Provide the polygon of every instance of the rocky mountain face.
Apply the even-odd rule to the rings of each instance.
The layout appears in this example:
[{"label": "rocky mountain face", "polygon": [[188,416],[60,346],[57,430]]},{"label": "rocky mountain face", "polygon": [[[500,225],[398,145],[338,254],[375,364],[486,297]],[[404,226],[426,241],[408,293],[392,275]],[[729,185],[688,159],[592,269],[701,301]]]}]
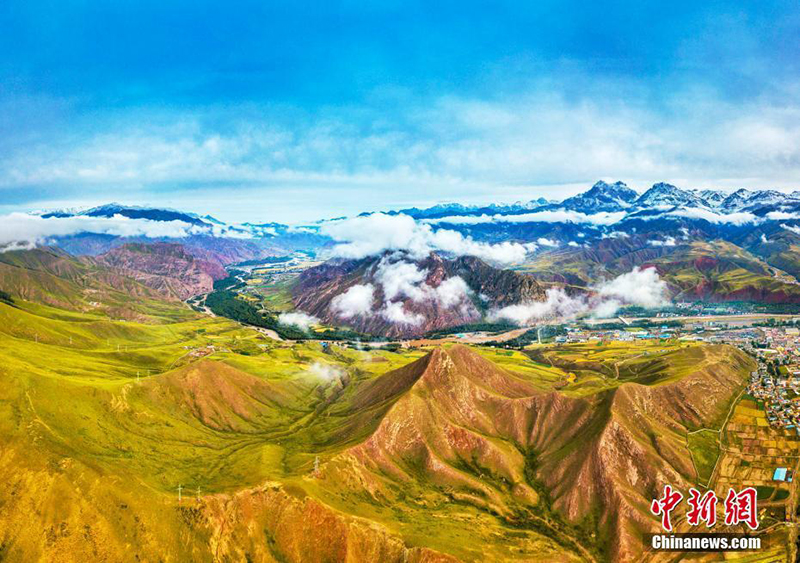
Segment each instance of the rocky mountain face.
[{"label": "rocky mountain face", "polygon": [[[478,242],[494,243],[509,242],[537,246],[517,268],[530,272],[541,282],[585,286],[605,280],[612,271],[621,272],[607,260],[632,268],[673,253],[675,257],[661,260],[660,272],[682,282],[673,284],[675,296],[722,301],[736,299],[795,302],[796,287],[800,287],[800,193],[741,189],[733,191],[683,189],[660,181],[641,194],[621,182],[599,182],[583,193],[558,202],[541,198],[511,204],[467,205],[446,202],[426,209],[411,208],[389,214],[405,213],[434,229],[453,230]],[[129,243],[180,243],[195,260],[220,266],[302,250],[325,255],[334,243],[319,225],[296,228],[274,222],[227,225],[212,217],[165,209],[141,208],[112,204],[83,211],[62,210],[41,215],[45,218],[62,219],[78,216],[178,224],[190,227],[187,235],[180,238],[123,237],[99,233],[81,233],[55,238],[54,244],[72,254],[97,256]],[[442,327],[478,319],[496,300],[491,291],[495,273],[470,263],[487,277],[487,282],[463,269],[459,276],[468,282],[472,296],[457,307],[406,299],[389,311],[378,283],[371,315],[336,317],[328,302],[353,285],[374,284],[368,271],[350,274],[354,266],[335,261],[326,272],[313,270],[302,278],[294,301],[325,320],[345,320],[354,326],[387,332],[387,314],[416,321],[394,330],[396,335],[418,333],[415,328],[434,325],[426,319],[436,313]],[[696,269],[682,253],[695,243],[724,244],[721,268]],[[733,269],[725,255],[748,253],[752,259],[736,261]],[[436,286],[438,274],[431,272],[430,286]],[[178,296],[187,290],[165,290]],[[152,279],[162,290],[168,285]],[[315,285],[318,276],[324,286]],[[735,269],[744,275],[732,276]],[[680,278],[679,272],[692,274]]]},{"label": "rocky mountain face", "polygon": [[175,295],[168,297],[163,293],[140,282],[119,269],[107,266],[91,258],[71,256],[59,249],[43,247],[29,250],[11,251],[0,253],[0,289],[15,297],[73,311],[101,313],[111,318],[141,321],[147,321],[158,308],[162,307],[165,299],[176,299]]},{"label": "rocky mountain face", "polygon": [[[532,277],[512,271],[495,268],[474,257],[447,259],[434,253],[423,261],[400,261],[405,273],[414,275],[413,281],[395,288],[390,268],[397,265],[387,256],[348,261],[332,261],[304,271],[292,291],[294,306],[327,322],[335,324],[347,324],[360,331],[389,336],[415,336],[434,330],[481,321],[486,310],[516,303],[544,300],[544,290]],[[335,306],[345,293],[357,286],[370,288],[372,294],[365,310],[358,314],[349,315]],[[403,322],[391,317],[399,309],[410,322]],[[453,295],[441,296],[444,289],[453,289]]]},{"label": "rocky mountain face", "polygon": [[[752,368],[752,361],[738,351],[723,347],[695,348],[691,372],[677,381],[653,387],[631,382],[587,398],[572,398],[557,392],[542,392],[522,377],[501,368],[464,346],[447,349],[439,349],[397,372],[391,372],[360,390],[365,405],[380,402],[379,397],[398,392],[390,383],[406,388],[367,440],[332,459],[322,470],[326,485],[341,490],[357,488],[378,503],[392,503],[398,487],[413,481],[446,490],[451,499],[495,514],[508,523],[530,518],[562,547],[561,560],[596,560],[598,551],[604,551],[615,561],[641,561],[641,534],[659,527],[646,508],[664,482],[683,490],[697,479],[685,438],[688,430],[720,417],[741,385],[743,371]],[[590,540],[576,540],[572,530],[547,517],[545,494],[566,521],[577,524],[591,520],[599,532]],[[548,361],[560,361],[552,355]]]},{"label": "rocky mountain face", "polygon": [[213,281],[226,278],[228,274],[219,263],[198,259],[188,252],[182,245],[166,243],[144,244],[131,243],[116,248],[96,257],[97,263],[114,269],[168,296],[183,300],[196,295],[213,291]]}]

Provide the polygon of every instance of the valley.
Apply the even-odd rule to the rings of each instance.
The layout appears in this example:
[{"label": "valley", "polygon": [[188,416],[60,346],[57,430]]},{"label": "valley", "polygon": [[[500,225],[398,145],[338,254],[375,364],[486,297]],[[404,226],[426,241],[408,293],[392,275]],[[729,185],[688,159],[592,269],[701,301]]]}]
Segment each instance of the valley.
[{"label": "valley", "polygon": [[4,561],[55,560],[178,560],[219,561],[245,559],[268,561],[374,560],[389,561],[640,560],[643,533],[658,523],[642,512],[664,477],[679,485],[701,481],[686,439],[700,428],[718,426],[741,391],[755,362],[732,347],[664,340],[642,343],[533,345],[522,351],[439,342],[405,348],[359,350],[343,342],[281,342],[230,320],[193,312],[176,300],[154,298],[143,321],[109,318],[105,302],[87,308],[76,295],[67,309],[11,296],[11,303],[0,303],[1,440],[0,549]]},{"label": "valley", "polygon": [[[797,486],[784,478],[798,470],[796,426],[800,421],[800,336],[796,335],[800,296],[792,256],[795,233],[761,219],[731,226],[677,214],[685,205],[710,205],[709,200],[662,185],[640,196],[620,184],[600,184],[564,202],[536,201],[531,208],[495,208],[500,219],[483,220],[486,210],[461,207],[366,214],[305,229],[272,224],[235,226],[175,211],[107,205],[57,219],[147,221],[147,227],[190,229],[179,237],[108,236],[89,233],[53,238],[50,245],[0,251],[0,560],[356,562],[671,561],[667,554],[647,550],[646,535],[660,530],[649,504],[667,483],[685,492],[690,486],[724,495],[727,487],[757,486],[765,551],[739,554],[742,561],[790,561],[796,557]],[[614,214],[614,223],[533,220],[554,213]],[[758,195],[715,205],[716,213],[754,213]],[[681,515],[674,515],[679,532],[692,529]],[[714,555],[695,554],[693,561],[714,561]],[[380,240],[390,221],[391,243]],[[717,531],[743,531],[733,524]]]}]

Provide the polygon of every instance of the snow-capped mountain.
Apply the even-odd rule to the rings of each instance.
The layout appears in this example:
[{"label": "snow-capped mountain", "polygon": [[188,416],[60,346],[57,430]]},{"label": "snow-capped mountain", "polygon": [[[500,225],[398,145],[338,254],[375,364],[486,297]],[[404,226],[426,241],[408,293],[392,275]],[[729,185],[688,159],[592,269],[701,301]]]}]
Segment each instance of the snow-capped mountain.
[{"label": "snow-capped mountain", "polygon": [[752,191],[742,188],[730,194],[718,207],[727,212],[761,209],[768,207],[777,207],[786,204],[796,204],[800,201],[796,196],[773,190],[760,190]]},{"label": "snow-capped mountain", "polygon": [[704,190],[692,190],[699,198],[707,203],[711,207],[718,207],[726,198],[729,194],[720,190],[706,189]]},{"label": "snow-capped mountain", "polygon": [[414,207],[388,213],[393,214],[401,213],[408,215],[416,219],[433,219],[451,216],[457,216],[491,214],[505,214],[522,213],[555,203],[543,197],[526,202],[520,201],[510,204],[466,205],[455,203],[446,203],[438,204],[428,208],[420,208]]},{"label": "snow-capped mountain", "polygon": [[706,210],[705,217],[710,217],[714,214],[729,214],[739,212],[752,212],[760,216],[774,210],[800,210],[800,190],[789,194],[772,190],[755,190],[740,189],[732,193],[713,189],[685,189],[660,181],[641,194],[619,181],[611,184],[599,180],[587,191],[559,202],[540,198],[508,205],[494,204],[483,206],[470,206],[453,203],[441,204],[428,208],[413,208],[389,212],[390,214],[403,213],[418,219],[431,219],[449,217],[491,215],[511,215],[542,211],[575,211],[589,215],[600,213],[615,213],[624,212],[632,216],[653,216],[670,208]]},{"label": "snow-capped mountain", "polygon": [[[722,238],[726,240],[771,240],[788,232],[800,232],[800,192],[791,194],[768,190],[740,190],[730,193],[720,191],[683,189],[664,182],[657,183],[641,194],[621,182],[610,183],[599,181],[586,191],[558,202],[540,198],[508,204],[467,205],[458,203],[443,203],[427,208],[413,208],[386,212],[390,215],[407,214],[436,228],[454,230],[477,241],[531,243],[530,247],[584,247],[598,241],[630,236],[653,236],[672,245],[693,238]],[[183,242],[190,238],[195,246],[215,249],[223,244],[235,250],[238,256],[258,255],[261,250],[278,251],[306,250],[321,251],[335,244],[323,228],[327,221],[305,227],[294,227],[264,219],[258,222],[229,225],[210,216],[154,207],[137,207],[115,203],[82,210],[62,210],[36,213],[42,218],[97,217],[112,221],[117,217],[149,222],[143,225],[126,224],[124,220],[114,227],[92,225],[96,230],[84,233],[79,231],[59,239],[58,243],[71,253],[102,253],[122,241],[152,239]],[[151,222],[175,222],[168,229],[156,228]]]},{"label": "snow-capped mountain", "polygon": [[61,218],[80,216],[110,218],[116,216],[121,216],[133,219],[145,219],[155,221],[180,221],[195,225],[211,225],[212,222],[201,219],[198,215],[166,208],[144,207],[112,203],[81,210],[58,210],[40,214],[43,219],[56,217]]},{"label": "snow-capped mountain", "polygon": [[673,185],[661,182],[654,185],[636,200],[636,206],[642,208],[683,206],[698,207],[706,207],[710,205],[707,202],[691,191],[680,189]]},{"label": "snow-capped mountain", "polygon": [[619,181],[609,184],[603,181],[598,181],[588,191],[564,200],[558,207],[573,211],[578,211],[583,213],[612,212],[629,209],[640,195],[624,183]]}]

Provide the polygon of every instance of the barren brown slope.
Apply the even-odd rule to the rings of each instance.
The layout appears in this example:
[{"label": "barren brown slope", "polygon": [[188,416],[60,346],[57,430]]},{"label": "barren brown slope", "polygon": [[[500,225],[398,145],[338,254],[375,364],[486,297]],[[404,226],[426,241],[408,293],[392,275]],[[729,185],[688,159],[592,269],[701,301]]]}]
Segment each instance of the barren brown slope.
[{"label": "barren brown slope", "polygon": [[169,297],[184,299],[200,294],[212,291],[214,281],[227,277],[227,273],[223,267],[217,263],[196,259],[181,244],[165,243],[144,244],[140,243],[129,243],[111,250],[95,258],[98,263],[113,268]]},{"label": "barren brown slope", "polygon": [[[703,347],[694,371],[672,382],[656,382],[651,386],[629,383],[586,399],[569,398],[557,392],[541,393],[523,379],[492,364],[468,348],[458,346],[449,350],[437,349],[423,365],[420,361],[421,375],[413,386],[391,407],[371,437],[335,458],[324,468],[325,476],[333,486],[366,489],[377,502],[394,501],[386,480],[396,484],[421,482],[450,491],[453,498],[501,516],[510,525],[523,525],[547,510],[547,500],[570,522],[593,526],[602,538],[613,538],[607,546],[599,541],[596,549],[618,560],[635,560],[641,548],[639,535],[657,524],[647,511],[651,499],[664,482],[683,487],[696,477],[685,441],[686,431],[716,421],[735,395],[750,368],[748,358],[729,347]],[[552,532],[568,536],[571,531],[563,527]],[[569,538],[561,536],[560,540],[569,547]]]},{"label": "barren brown slope", "polygon": [[104,266],[89,258],[75,258],[58,249],[41,247],[30,250],[11,251],[0,253],[0,289],[17,298],[70,310],[102,312],[113,318],[124,318],[130,320],[147,320],[146,311],[164,306],[153,301],[163,301],[162,294],[115,269]]},{"label": "barren brown slope", "polygon": [[[467,299],[455,306],[444,306],[436,300],[428,299],[417,301],[408,297],[401,298],[404,310],[423,319],[419,324],[407,324],[392,322],[377,313],[383,302],[383,289],[375,279],[379,264],[386,257],[373,257],[361,260],[331,261],[304,271],[292,291],[295,306],[330,323],[346,323],[363,332],[393,336],[407,336],[420,335],[430,331],[480,321],[485,309],[523,302],[544,300],[544,289],[530,276],[509,270],[498,269],[474,257],[447,259],[432,252],[427,258],[416,262],[416,266],[425,272],[425,284],[435,288],[448,279],[456,276],[461,277],[474,294],[472,299]],[[355,285],[369,283],[376,287],[373,309],[376,314],[362,315],[345,319],[331,306],[334,299]]]}]

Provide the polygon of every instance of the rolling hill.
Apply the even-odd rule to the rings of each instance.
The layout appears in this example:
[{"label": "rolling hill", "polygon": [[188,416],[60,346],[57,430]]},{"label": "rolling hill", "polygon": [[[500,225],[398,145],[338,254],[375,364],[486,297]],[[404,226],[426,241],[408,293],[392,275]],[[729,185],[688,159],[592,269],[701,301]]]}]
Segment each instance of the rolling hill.
[{"label": "rolling hill", "polygon": [[[64,309],[15,297],[13,305],[0,302],[0,553],[5,561],[54,560],[130,561],[163,558],[174,560],[352,561],[375,560],[420,562],[633,559],[640,535],[652,522],[642,509],[661,478],[687,484],[696,478],[686,444],[686,431],[716,422],[752,366],[733,348],[654,344],[647,358],[640,348],[545,349],[542,357],[510,356],[459,346],[420,351],[361,351],[338,346],[280,343],[228,320],[200,315],[155,294],[145,323],[112,319],[96,308],[82,309],[83,269],[97,267],[52,253],[35,253],[5,257],[64,282],[63,291],[75,291]],[[622,360],[614,378],[605,365]],[[580,376],[563,386],[568,370]]]},{"label": "rolling hill", "polygon": [[742,376],[753,362],[733,349],[718,347],[680,349],[640,367],[641,373],[620,374],[620,386],[591,395],[572,398],[568,392],[543,391],[520,375],[504,370],[470,349],[458,346],[446,350],[438,349],[414,364],[415,379],[406,372],[398,378],[409,383],[408,391],[396,401],[369,439],[332,459],[324,468],[322,481],[331,481],[337,490],[365,491],[378,504],[415,503],[402,491],[410,483],[426,488],[431,497],[471,506],[493,515],[505,525],[534,531],[551,539],[553,545],[541,544],[538,549],[561,549],[565,558],[594,559],[610,556],[619,561],[639,560],[642,533],[655,529],[647,507],[663,481],[688,486],[697,479],[686,442],[687,431],[721,420],[742,384]]},{"label": "rolling hill", "polygon": [[541,253],[519,268],[544,284],[560,284],[577,287],[588,288],[599,280],[607,279],[628,271],[635,266],[655,266],[661,278],[668,283],[673,299],[679,301],[749,301],[765,303],[800,303],[800,285],[795,276],[773,264],[781,264],[791,268],[794,258],[790,247],[765,257],[723,240],[704,241],[695,239],[678,241],[668,246],[652,246],[645,236],[606,239],[588,248],[574,248],[568,247]]},{"label": "rolling hill", "polygon": [[114,269],[170,297],[186,300],[190,297],[212,291],[214,281],[226,278],[228,274],[218,262],[210,262],[194,258],[182,245],[165,243],[144,244],[138,243],[129,243],[99,255],[95,259],[98,263]]},{"label": "rolling hill", "polygon": [[75,258],[58,249],[42,247],[31,250],[0,252],[0,289],[16,297],[29,301],[72,311],[95,312],[98,316],[134,320],[146,320],[168,312],[170,316],[186,316],[187,312],[166,303],[163,294],[143,284],[121,271],[103,265],[89,258]]}]

